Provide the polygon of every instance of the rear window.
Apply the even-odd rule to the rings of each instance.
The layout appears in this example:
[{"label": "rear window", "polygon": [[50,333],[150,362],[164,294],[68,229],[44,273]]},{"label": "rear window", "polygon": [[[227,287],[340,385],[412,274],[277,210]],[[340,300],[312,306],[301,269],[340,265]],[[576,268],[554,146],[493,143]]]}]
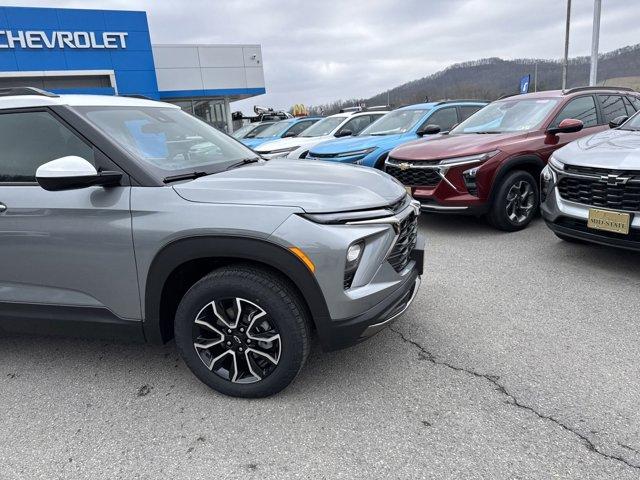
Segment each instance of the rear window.
[{"label": "rear window", "polygon": [[598,95],[598,99],[600,103],[604,118],[605,124],[616,118],[620,116],[626,116],[627,114],[626,108],[621,96],[619,95]]}]

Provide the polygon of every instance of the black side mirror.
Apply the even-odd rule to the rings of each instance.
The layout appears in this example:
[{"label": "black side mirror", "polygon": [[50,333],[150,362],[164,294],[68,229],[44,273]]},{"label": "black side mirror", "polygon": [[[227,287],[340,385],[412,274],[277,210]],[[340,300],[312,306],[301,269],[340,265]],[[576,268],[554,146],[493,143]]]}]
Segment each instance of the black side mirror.
[{"label": "black side mirror", "polygon": [[354,135],[352,134],[354,133],[350,130],[344,130],[337,132],[334,136],[337,138],[345,137]]},{"label": "black side mirror", "polygon": [[422,127],[415,133],[420,137],[421,137],[425,135],[430,135],[437,134],[441,132],[441,128],[439,125],[429,124],[427,125]]},{"label": "black side mirror", "polygon": [[615,118],[609,122],[610,129],[611,128],[616,128],[620,126],[625,122],[627,121],[629,117],[625,115],[623,115]]},{"label": "black side mirror", "polygon": [[282,138],[290,138],[295,137],[297,136],[296,132],[292,131],[289,131],[284,134]]}]

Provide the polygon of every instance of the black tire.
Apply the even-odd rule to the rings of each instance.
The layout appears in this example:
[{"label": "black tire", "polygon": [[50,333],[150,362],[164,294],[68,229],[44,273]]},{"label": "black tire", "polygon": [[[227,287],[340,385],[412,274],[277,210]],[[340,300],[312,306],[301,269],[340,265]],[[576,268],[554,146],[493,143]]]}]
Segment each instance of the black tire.
[{"label": "black tire", "polygon": [[[213,389],[226,395],[238,397],[265,397],[278,393],[291,383],[303,367],[309,352],[309,323],[301,301],[285,279],[264,270],[250,266],[239,265],[221,268],[212,272],[193,285],[180,302],[176,315],[174,329],[178,352],[191,371],[204,383]],[[280,340],[267,343],[249,339],[251,326],[243,328],[244,334],[239,334],[242,325],[254,324],[251,317],[262,318],[254,312],[249,311],[257,307],[265,313],[261,322],[268,324],[269,332],[260,334],[269,336],[276,332]],[[241,309],[243,320],[236,320],[235,329],[229,329],[220,337],[215,333],[211,334],[212,338],[203,340],[198,335],[205,335],[211,330],[202,326],[203,320],[220,330],[225,329],[221,316],[227,319],[242,318],[232,311],[232,304],[238,305],[236,312]],[[249,349],[258,348],[258,344],[268,345],[277,350],[277,362],[268,362]],[[243,372],[252,383],[236,383],[231,380],[233,371],[240,380],[239,372]],[[195,343],[202,345],[209,340],[216,341],[220,338],[224,341],[208,349],[196,348]],[[223,362],[228,362],[227,379],[221,376]],[[206,366],[205,360],[217,358],[219,352],[223,352],[221,359]],[[267,365],[268,373],[257,366],[256,359]],[[255,369],[265,376],[255,376],[251,368],[249,356]],[[229,350],[234,350],[233,354],[225,355]],[[245,320],[245,311],[250,312]],[[201,322],[196,325],[196,317]],[[276,353],[270,353],[275,359]],[[228,348],[227,343],[234,343]]]},{"label": "black tire", "polygon": [[[513,232],[526,228],[537,213],[539,208],[539,192],[538,183],[530,173],[518,170],[510,173],[495,188],[497,189],[493,199],[493,203],[487,217],[490,223],[496,228],[505,231]],[[526,187],[526,201],[520,200],[519,204],[517,200],[510,199],[514,191],[520,191]],[[524,189],[521,196],[524,195]]]},{"label": "black tire", "polygon": [[588,243],[584,241],[573,237],[558,233],[554,232],[554,233],[559,239],[570,243],[579,244],[585,244]]}]

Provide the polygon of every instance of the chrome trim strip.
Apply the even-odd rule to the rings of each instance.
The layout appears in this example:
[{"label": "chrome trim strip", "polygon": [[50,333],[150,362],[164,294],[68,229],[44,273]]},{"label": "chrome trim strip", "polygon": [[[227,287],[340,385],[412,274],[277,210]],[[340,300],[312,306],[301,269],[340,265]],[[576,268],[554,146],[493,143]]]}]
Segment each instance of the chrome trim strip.
[{"label": "chrome trim strip", "polygon": [[[421,277],[417,276],[415,281],[412,293],[409,299],[403,308],[397,313],[381,322],[374,324],[368,326],[361,335],[361,337],[367,337],[376,332],[403,314],[410,307],[414,300],[421,284]],[[370,330],[374,330],[373,332]]]},{"label": "chrome trim strip", "polygon": [[421,204],[421,209],[424,210],[431,210],[452,211],[459,211],[466,210],[470,207],[466,206],[460,206],[462,207],[453,206],[430,205],[429,205]]}]

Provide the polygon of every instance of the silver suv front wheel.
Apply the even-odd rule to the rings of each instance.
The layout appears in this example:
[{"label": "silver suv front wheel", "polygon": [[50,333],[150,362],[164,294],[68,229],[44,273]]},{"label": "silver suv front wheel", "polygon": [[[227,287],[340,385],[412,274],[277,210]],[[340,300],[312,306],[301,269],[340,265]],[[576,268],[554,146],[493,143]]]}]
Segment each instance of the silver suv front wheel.
[{"label": "silver suv front wheel", "polygon": [[216,270],[195,283],[183,297],[176,314],[174,330],[178,351],[187,365],[198,378],[213,389],[227,395],[243,397],[265,397],[281,391],[296,377],[305,362],[309,351],[309,327],[305,311],[297,294],[286,280],[272,273],[250,266],[227,266]]}]

